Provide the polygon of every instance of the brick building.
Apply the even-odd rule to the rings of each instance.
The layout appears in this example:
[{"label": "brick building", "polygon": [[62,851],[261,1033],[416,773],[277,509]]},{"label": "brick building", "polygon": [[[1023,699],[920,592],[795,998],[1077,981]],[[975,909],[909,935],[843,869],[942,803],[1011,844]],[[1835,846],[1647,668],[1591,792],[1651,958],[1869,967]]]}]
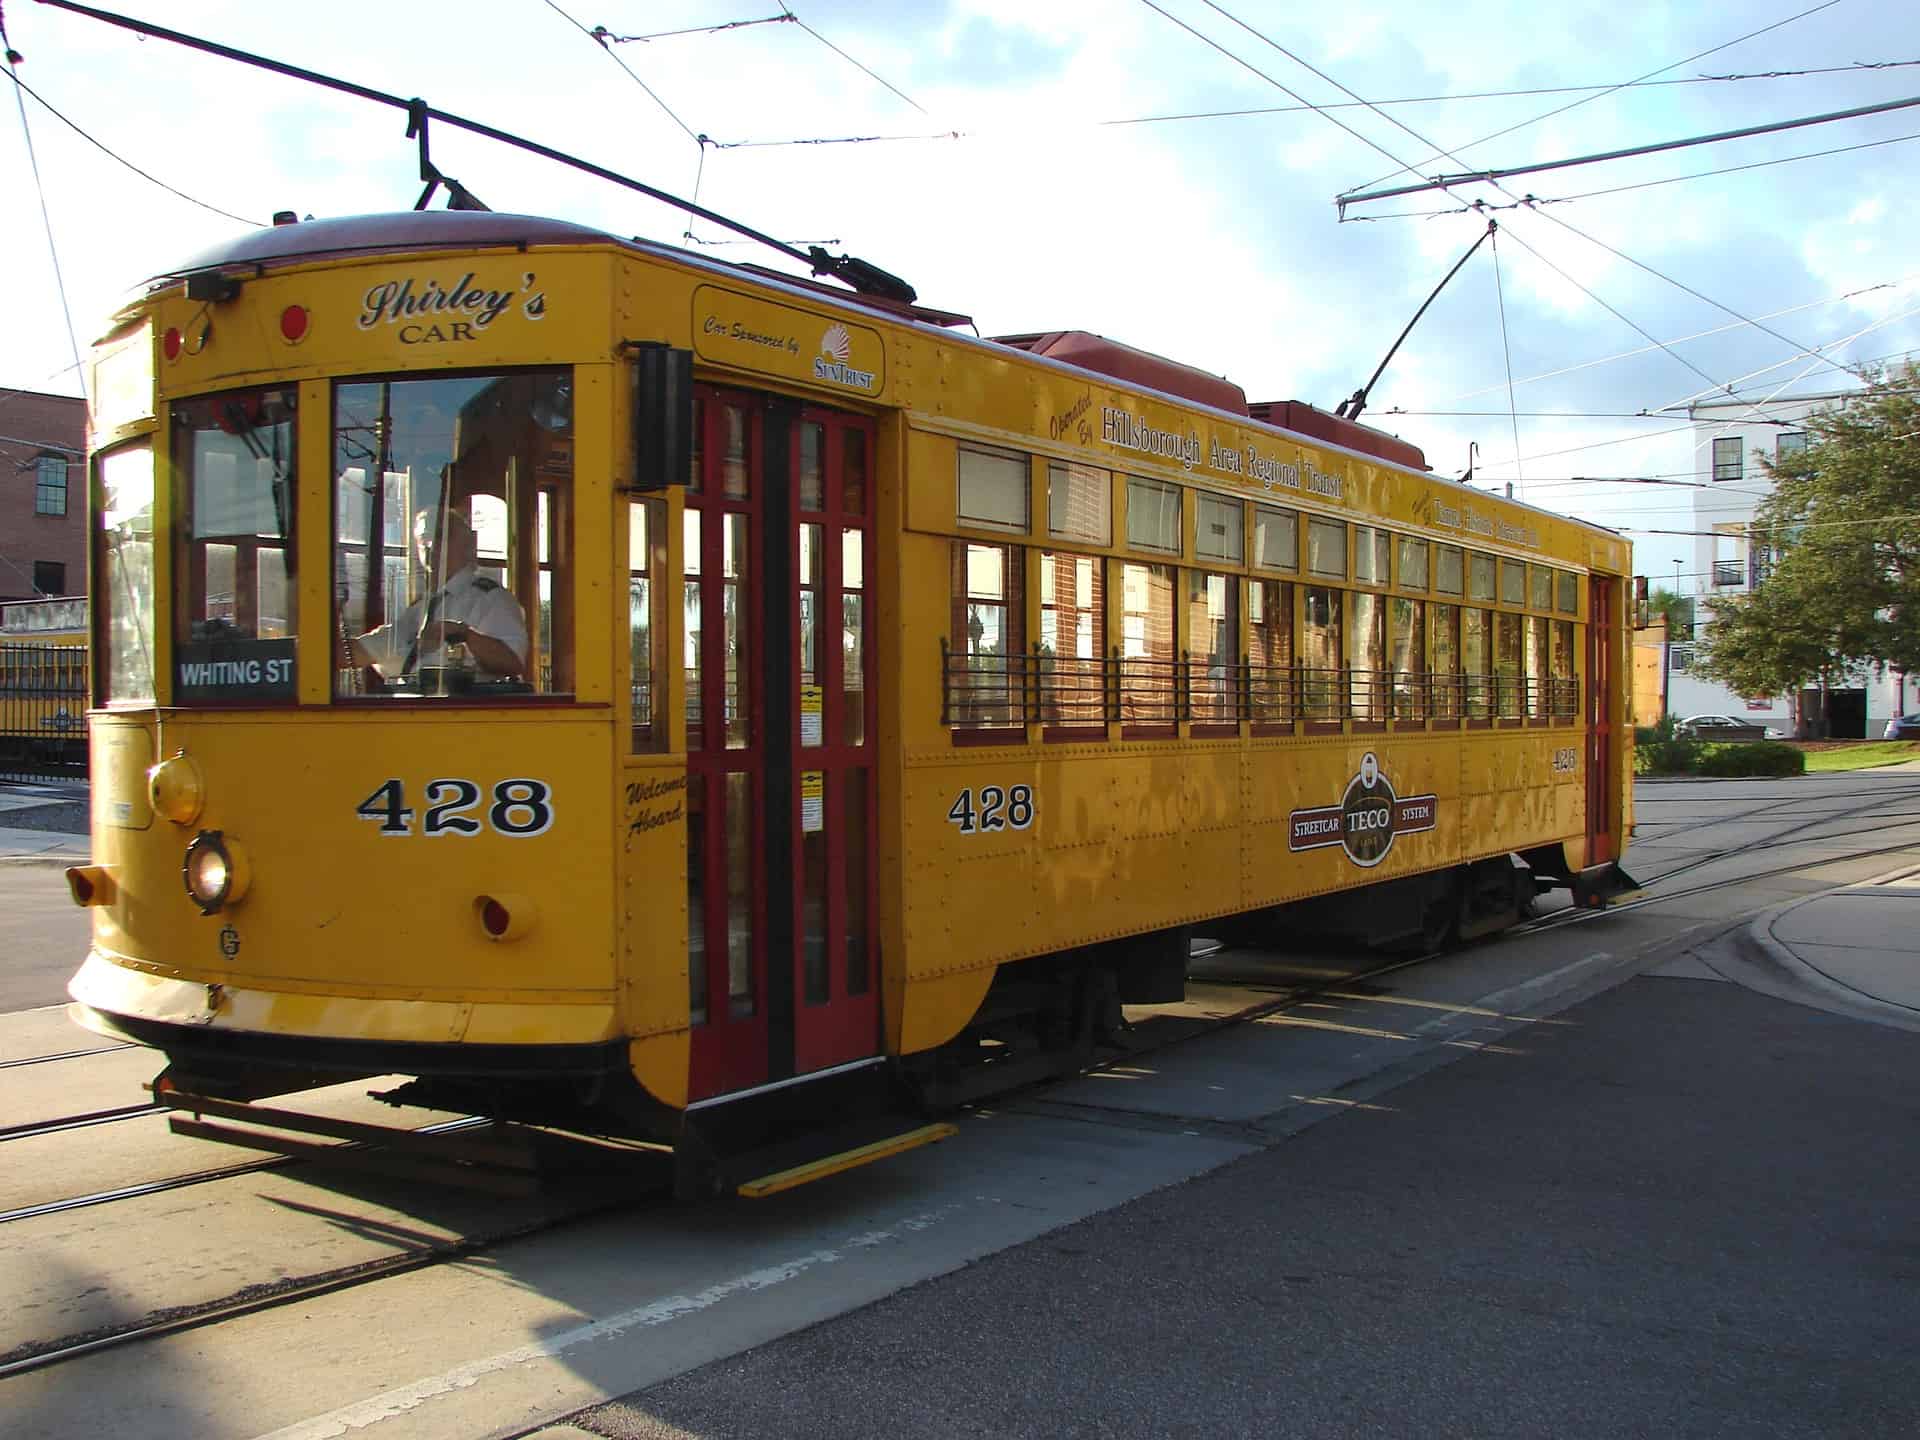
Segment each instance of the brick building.
[{"label": "brick building", "polygon": [[84,594],[86,587],[86,502],[85,467],[86,403],[80,398],[0,388],[0,601]]}]

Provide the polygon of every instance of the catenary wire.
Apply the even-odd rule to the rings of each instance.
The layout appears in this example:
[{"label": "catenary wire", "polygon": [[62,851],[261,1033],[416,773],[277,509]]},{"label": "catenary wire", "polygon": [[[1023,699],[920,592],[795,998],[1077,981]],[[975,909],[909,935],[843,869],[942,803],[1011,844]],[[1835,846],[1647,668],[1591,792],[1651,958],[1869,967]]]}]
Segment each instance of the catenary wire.
[{"label": "catenary wire", "polygon": [[589,39],[633,80],[654,103],[664,113],[692,140],[699,144],[699,136],[638,74],[610,49],[600,30],[588,28],[552,0],[542,0],[546,5]]},{"label": "catenary wire", "polygon": [[4,16],[0,13],[0,44],[9,76],[14,80],[16,104],[49,252],[60,308],[76,369],[80,375],[83,392],[91,398],[86,386],[87,377],[82,362],[64,281],[64,277],[38,160],[24,103],[24,91],[17,77],[17,65],[22,57],[14,49],[4,27]]},{"label": "catenary wire", "polygon": [[1505,211],[1512,209],[1576,203],[1580,201],[1799,162],[1804,160],[1823,158],[1920,139],[1918,133],[1772,159],[1561,196],[1526,196],[1511,204],[1498,204],[1478,200],[1457,207],[1385,212],[1347,217],[1350,222],[1370,222],[1406,218],[1435,218],[1461,214]]},{"label": "catenary wire", "polygon": [[791,20],[814,39],[922,114],[927,113],[923,107],[895,86],[816,31],[792,11],[791,7],[783,3],[781,8]]},{"label": "catenary wire", "polygon": [[[1618,91],[1651,79],[1673,69],[1739,44],[1833,6],[1839,0],[1825,0],[1823,3],[1723,43],[1650,71],[1634,80],[1607,89],[1466,143],[1456,148],[1465,151],[1537,124]],[[1345,194],[1367,189],[1399,174],[1417,171],[1418,166],[1403,166],[1399,170],[1350,188]],[[1419,163],[1423,165],[1449,154],[1434,147],[1435,153]]]},{"label": "catenary wire", "polygon": [[248,226],[263,227],[266,222],[232,213],[191,195],[158,178],[120,155],[59,110],[17,76],[9,65],[6,76],[49,114],[115,162],[159,188],[202,209]]}]

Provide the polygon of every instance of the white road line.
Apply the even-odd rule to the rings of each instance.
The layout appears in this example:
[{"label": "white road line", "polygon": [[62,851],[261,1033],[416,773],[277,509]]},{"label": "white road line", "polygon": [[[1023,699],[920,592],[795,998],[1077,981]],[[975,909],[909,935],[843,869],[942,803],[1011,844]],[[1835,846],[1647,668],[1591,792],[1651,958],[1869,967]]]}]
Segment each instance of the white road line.
[{"label": "white road line", "polygon": [[710,1308],[735,1296],[766,1290],[866,1249],[930,1228],[957,1206],[950,1205],[900,1221],[892,1226],[852,1237],[835,1248],[821,1249],[717,1283],[692,1295],[673,1295],[604,1319],[575,1327],[550,1338],[467,1363],[339,1409],[275,1431],[259,1440],[331,1440],[414,1411],[435,1398],[471,1387],[491,1375],[554,1358],[580,1346],[616,1338],[626,1332],[668,1323]]}]

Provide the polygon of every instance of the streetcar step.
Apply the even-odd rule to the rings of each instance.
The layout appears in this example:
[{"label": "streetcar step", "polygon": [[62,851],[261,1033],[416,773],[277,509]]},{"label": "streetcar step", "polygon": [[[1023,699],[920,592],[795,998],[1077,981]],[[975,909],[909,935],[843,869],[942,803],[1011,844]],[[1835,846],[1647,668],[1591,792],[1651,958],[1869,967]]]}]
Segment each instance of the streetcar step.
[{"label": "streetcar step", "polygon": [[957,1127],[949,1123],[933,1123],[739,1183],[735,1188],[738,1195],[749,1198],[762,1198],[948,1138],[957,1133]]}]

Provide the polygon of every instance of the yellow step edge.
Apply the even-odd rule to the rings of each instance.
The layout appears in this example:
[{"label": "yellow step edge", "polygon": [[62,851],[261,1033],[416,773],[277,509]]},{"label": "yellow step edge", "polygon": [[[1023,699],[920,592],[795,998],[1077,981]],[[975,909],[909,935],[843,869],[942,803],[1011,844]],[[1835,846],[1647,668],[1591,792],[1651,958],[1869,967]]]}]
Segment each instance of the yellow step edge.
[{"label": "yellow step edge", "polygon": [[737,1187],[737,1194],[749,1198],[761,1198],[839,1173],[931,1143],[947,1139],[958,1132],[955,1124],[937,1123],[743,1183]]}]

